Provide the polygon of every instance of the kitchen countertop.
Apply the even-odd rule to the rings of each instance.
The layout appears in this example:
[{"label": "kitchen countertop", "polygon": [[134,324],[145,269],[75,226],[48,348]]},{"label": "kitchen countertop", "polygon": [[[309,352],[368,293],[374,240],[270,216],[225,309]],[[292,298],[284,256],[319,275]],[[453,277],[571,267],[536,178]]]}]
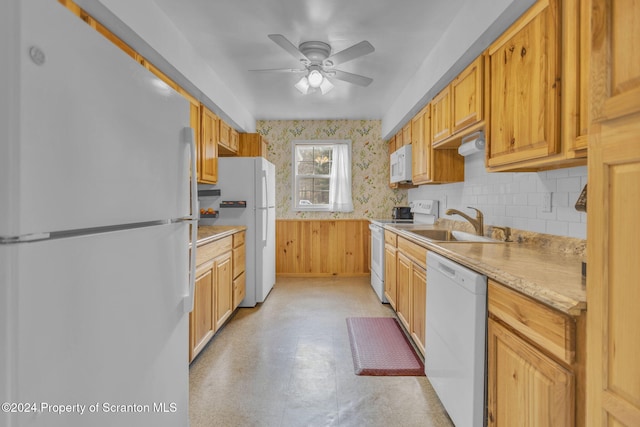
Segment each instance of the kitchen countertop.
[{"label": "kitchen countertop", "polygon": [[412,229],[443,229],[443,227],[426,225],[408,225],[386,224],[385,228],[395,233],[463,265],[523,294],[569,315],[577,316],[587,309],[585,281],[581,274],[581,255],[559,251],[531,243],[505,242],[501,243],[451,242],[435,242],[411,232]]},{"label": "kitchen countertop", "polygon": [[198,226],[197,241],[196,246],[200,246],[225,237],[229,236],[247,229],[247,226]]}]

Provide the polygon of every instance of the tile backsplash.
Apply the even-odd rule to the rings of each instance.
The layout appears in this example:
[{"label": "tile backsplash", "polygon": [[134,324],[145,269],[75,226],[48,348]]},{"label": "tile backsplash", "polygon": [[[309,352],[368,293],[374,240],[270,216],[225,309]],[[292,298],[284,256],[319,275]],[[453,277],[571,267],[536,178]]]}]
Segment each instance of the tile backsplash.
[{"label": "tile backsplash", "polygon": [[[511,227],[534,232],[586,239],[586,213],[575,210],[574,205],[587,181],[587,166],[553,170],[543,172],[489,173],[485,170],[484,153],[478,153],[465,158],[465,182],[437,185],[425,185],[409,190],[409,201],[421,199],[432,199],[439,200],[440,217],[456,220],[463,220],[459,215],[447,216],[443,213],[450,207],[472,214],[466,206],[472,206],[481,210],[485,216],[485,224]],[[550,193],[551,199],[551,207],[549,212],[544,209],[545,199]]]}]

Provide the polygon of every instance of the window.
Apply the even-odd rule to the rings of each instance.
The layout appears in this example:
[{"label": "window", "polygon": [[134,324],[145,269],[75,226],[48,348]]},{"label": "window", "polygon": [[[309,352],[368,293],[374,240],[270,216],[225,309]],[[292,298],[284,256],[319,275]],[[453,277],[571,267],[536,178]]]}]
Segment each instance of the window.
[{"label": "window", "polygon": [[354,211],[351,196],[351,140],[343,140],[324,141],[320,140],[292,141],[293,193],[293,209],[301,211],[326,211],[349,212]]}]

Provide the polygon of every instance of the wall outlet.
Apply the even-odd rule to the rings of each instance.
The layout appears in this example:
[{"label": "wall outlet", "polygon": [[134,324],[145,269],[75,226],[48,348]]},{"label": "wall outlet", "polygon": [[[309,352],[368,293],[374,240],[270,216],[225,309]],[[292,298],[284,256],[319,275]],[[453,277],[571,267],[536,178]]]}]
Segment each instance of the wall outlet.
[{"label": "wall outlet", "polygon": [[553,193],[549,192],[548,193],[544,193],[542,199],[542,212],[547,213],[553,212],[552,211],[552,194]]}]

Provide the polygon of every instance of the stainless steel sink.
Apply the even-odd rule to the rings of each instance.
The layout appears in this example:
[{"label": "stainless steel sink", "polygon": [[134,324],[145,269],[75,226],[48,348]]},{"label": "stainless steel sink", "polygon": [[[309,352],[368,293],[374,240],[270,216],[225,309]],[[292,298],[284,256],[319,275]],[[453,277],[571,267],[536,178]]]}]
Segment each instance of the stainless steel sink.
[{"label": "stainless steel sink", "polygon": [[405,230],[418,235],[428,240],[440,242],[467,242],[490,243],[505,243],[501,241],[484,236],[480,236],[473,234],[455,230],[454,231],[444,230],[434,230],[432,229],[422,230],[416,229],[418,230]]},{"label": "stainless steel sink", "polygon": [[431,229],[427,230],[406,230],[412,233],[417,234],[429,240],[438,241],[453,241],[457,240],[449,230],[434,230]]}]

